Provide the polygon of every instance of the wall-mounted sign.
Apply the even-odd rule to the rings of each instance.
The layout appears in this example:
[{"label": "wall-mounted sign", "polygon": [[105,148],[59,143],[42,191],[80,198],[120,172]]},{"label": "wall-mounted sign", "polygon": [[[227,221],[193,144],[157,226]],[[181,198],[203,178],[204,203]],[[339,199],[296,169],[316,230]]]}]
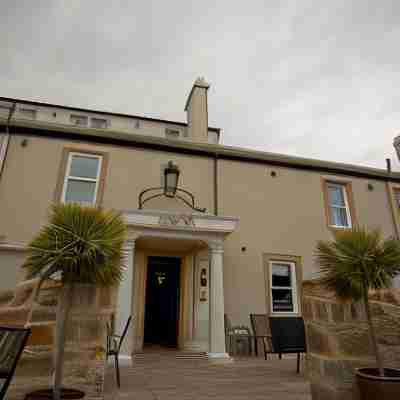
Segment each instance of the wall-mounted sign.
[{"label": "wall-mounted sign", "polygon": [[159,219],[159,223],[160,225],[179,226],[195,226],[194,220],[192,215],[180,214],[177,214],[173,215],[161,215]]},{"label": "wall-mounted sign", "polygon": [[201,271],[200,277],[200,281],[201,287],[207,287],[207,272],[206,268],[202,268]]},{"label": "wall-mounted sign", "polygon": [[200,301],[202,302],[207,301],[207,290],[205,289],[201,289],[200,292]]},{"label": "wall-mounted sign", "polygon": [[208,299],[208,260],[201,260],[200,263],[200,272],[199,276],[200,280],[199,300],[202,302],[206,302]]}]

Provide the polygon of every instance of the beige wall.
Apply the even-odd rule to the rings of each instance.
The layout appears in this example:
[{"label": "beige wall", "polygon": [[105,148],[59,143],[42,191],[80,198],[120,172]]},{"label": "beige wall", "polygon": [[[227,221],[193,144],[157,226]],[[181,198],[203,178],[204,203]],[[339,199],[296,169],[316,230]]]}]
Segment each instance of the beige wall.
[{"label": "beige wall", "polygon": [[[219,211],[221,215],[232,215],[240,218],[238,229],[227,238],[225,245],[224,267],[225,309],[234,324],[242,323],[249,324],[249,313],[267,313],[266,286],[264,276],[263,253],[274,253],[301,257],[303,279],[309,279],[316,270],[313,259],[313,254],[317,240],[333,239],[333,233],[326,225],[326,221],[321,179],[330,175],[292,169],[271,167],[260,164],[224,160],[219,162]],[[355,178],[345,178],[352,182],[355,207],[358,223],[372,227],[381,227],[385,236],[390,236],[395,234],[390,207],[384,182]],[[373,183],[374,191],[368,191],[367,183]],[[271,177],[271,171],[276,171],[276,177]],[[241,247],[246,247],[246,251],[241,251]]]},{"label": "beige wall", "polygon": [[[219,160],[219,215],[239,217],[240,221],[237,231],[230,235],[225,243],[224,268],[225,306],[233,324],[249,324],[248,314],[266,312],[266,292],[263,257],[268,253],[289,255],[301,257],[303,278],[308,280],[316,269],[313,262],[313,253],[317,239],[332,239],[333,235],[326,225],[322,185],[323,174],[292,169],[271,167],[261,164]],[[61,162],[63,148],[68,147],[83,150],[93,150],[108,153],[109,161],[102,206],[121,210],[137,209],[139,191],[152,186],[160,186],[162,182],[162,166],[172,159],[181,168],[180,185],[194,193],[199,207],[204,207],[213,212],[213,160],[201,157],[107,145],[99,145],[36,137],[29,137],[27,146],[21,147],[22,135],[11,139],[7,161],[0,185],[0,232],[10,243],[27,243],[46,220],[48,208],[53,199]],[[395,235],[385,182],[355,178],[345,178],[352,182],[354,201],[358,222],[372,227],[380,225],[385,236]],[[148,203],[147,208],[190,210],[174,200],[159,199]],[[18,265],[22,262],[16,259],[7,265]],[[368,190],[367,183],[373,183],[374,191]],[[271,177],[271,171],[276,171],[277,177]],[[0,252],[0,263],[4,259]]]},{"label": "beige wall", "polygon": [[9,250],[5,250],[0,248],[0,267],[1,271],[0,288],[0,292],[7,290],[13,290],[18,282],[24,278],[25,274],[21,267],[24,261],[26,256],[26,252],[22,251]]},{"label": "beige wall", "polygon": [[[53,200],[60,167],[63,149],[67,147],[82,151],[93,150],[108,153],[108,165],[103,202],[104,207],[122,210],[138,208],[138,194],[145,188],[162,185],[162,166],[172,159],[181,169],[179,185],[193,192],[199,205],[211,210],[213,203],[213,186],[211,181],[213,174],[213,160],[201,157],[194,157],[169,153],[110,146],[96,145],[34,137],[29,137],[27,146],[22,148],[21,143],[24,137],[12,137],[7,160],[0,188],[0,235],[6,235],[6,240],[12,242],[28,242],[46,220],[49,206]],[[188,210],[179,201],[162,198],[148,202],[145,208],[177,209]]]}]

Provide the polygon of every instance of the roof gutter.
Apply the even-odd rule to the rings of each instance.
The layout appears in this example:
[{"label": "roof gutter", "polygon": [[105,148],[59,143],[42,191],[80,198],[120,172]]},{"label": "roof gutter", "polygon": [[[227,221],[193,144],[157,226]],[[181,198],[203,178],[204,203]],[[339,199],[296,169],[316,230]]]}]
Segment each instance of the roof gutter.
[{"label": "roof gutter", "polygon": [[0,179],[1,179],[7,155],[10,139],[11,135],[10,132],[10,128],[11,120],[16,108],[16,102],[14,102],[10,108],[8,116],[5,127],[5,134],[4,134],[2,142],[0,144]]}]

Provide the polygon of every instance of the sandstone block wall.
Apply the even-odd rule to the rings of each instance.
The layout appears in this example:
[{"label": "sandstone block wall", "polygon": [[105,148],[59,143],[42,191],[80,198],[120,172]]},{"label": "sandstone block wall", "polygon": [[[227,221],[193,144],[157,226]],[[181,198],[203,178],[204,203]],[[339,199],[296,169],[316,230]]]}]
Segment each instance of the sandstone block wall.
[{"label": "sandstone block wall", "polygon": [[[320,287],[316,282],[309,281],[303,283],[303,313],[306,329],[308,351],[307,358],[307,371],[311,386],[313,400],[344,400],[353,399],[354,368],[375,365],[375,359],[372,352],[367,323],[363,305],[359,303],[343,302],[339,300],[331,293]],[[386,367],[400,368],[400,289],[393,289],[372,293],[370,296],[373,319],[378,335],[378,343],[385,362]]]},{"label": "sandstone block wall", "polygon": [[[86,393],[86,398],[90,400],[103,398],[103,390],[105,366],[106,326],[115,310],[115,295],[114,290],[99,288],[89,285],[80,285],[74,289],[73,301],[67,326],[65,363],[64,370],[64,385],[80,389]],[[8,398],[12,400],[23,399],[26,393],[34,390],[51,386],[53,367],[53,351],[57,304],[57,300],[60,289],[60,285],[48,282],[41,291],[37,302],[34,307],[32,333],[27,349],[23,354],[20,360],[13,380],[8,392]],[[24,325],[27,317],[32,299],[33,282],[22,282],[14,293],[0,293],[0,325]]]}]

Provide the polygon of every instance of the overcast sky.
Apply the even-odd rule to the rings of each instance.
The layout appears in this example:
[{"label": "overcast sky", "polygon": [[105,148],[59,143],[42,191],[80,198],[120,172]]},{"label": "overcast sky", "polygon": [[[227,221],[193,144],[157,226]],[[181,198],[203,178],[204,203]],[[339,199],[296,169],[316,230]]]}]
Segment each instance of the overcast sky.
[{"label": "overcast sky", "polygon": [[17,97],[61,104],[185,121],[184,105],[194,79],[202,75],[212,84],[209,93],[209,109],[210,125],[223,128],[223,144],[328,160],[354,163],[385,168],[385,157],[396,158],[391,141],[400,132],[399,107],[400,101],[400,0],[296,0],[290,1],[178,0],[159,1],[47,0],[1,0],[0,13],[0,96]]}]

